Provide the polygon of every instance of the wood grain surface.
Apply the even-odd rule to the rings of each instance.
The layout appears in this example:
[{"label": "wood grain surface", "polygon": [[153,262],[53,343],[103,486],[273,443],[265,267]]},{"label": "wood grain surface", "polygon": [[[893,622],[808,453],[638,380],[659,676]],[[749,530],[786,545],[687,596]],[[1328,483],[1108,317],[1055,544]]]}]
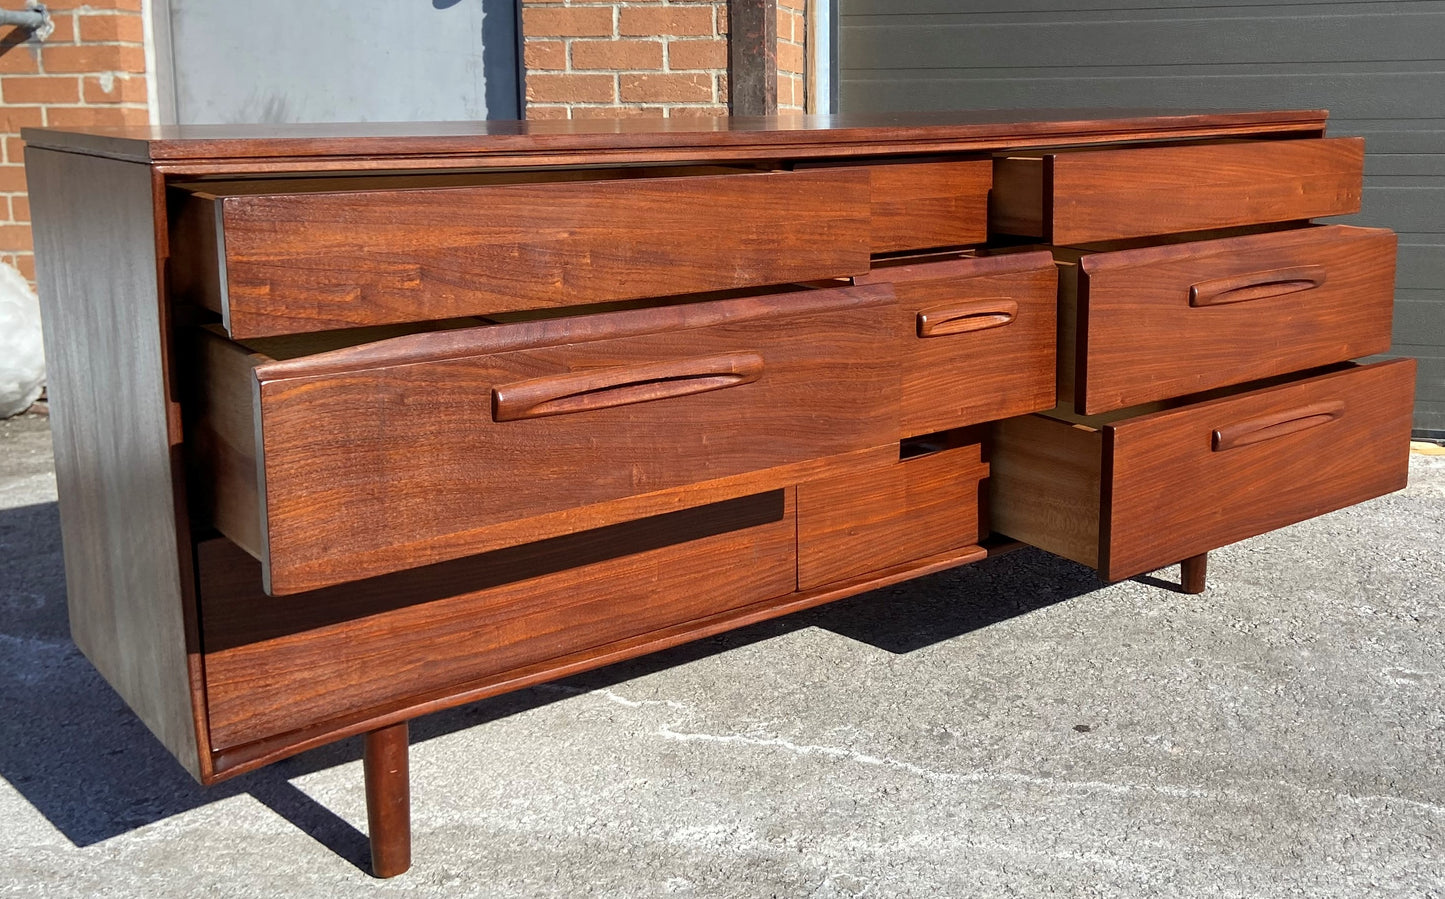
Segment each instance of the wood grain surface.
[{"label": "wood grain surface", "polygon": [[876,254],[983,243],[987,236],[987,199],[992,177],[992,165],[988,158],[946,162],[905,164],[875,164],[866,167],[870,183],[871,250]]},{"label": "wood grain surface", "polygon": [[[1055,404],[1056,274],[1054,262],[1046,251],[980,257],[959,256],[880,263],[866,275],[853,279],[856,284],[883,283],[893,285],[907,334],[903,347],[900,437],[909,437],[1050,408]],[[941,327],[941,319],[981,313],[992,327],[964,329]],[[1013,317],[1003,322],[991,314],[1002,304],[1014,304]],[[926,334],[920,320],[933,315],[934,328]]]},{"label": "wood grain surface", "polygon": [[1095,568],[1099,566],[1102,492],[1102,438],[1097,430],[1039,415],[1025,415],[990,424],[989,524],[991,531]]},{"label": "wood grain surface", "polygon": [[[993,530],[1099,569],[1109,581],[1132,577],[1283,526],[1399,489],[1406,481],[1415,360],[1405,359],[1359,366],[1119,420],[1097,427],[1036,415],[995,423],[989,479]],[[1220,442],[1216,434],[1245,426],[1262,432],[1261,439]]]},{"label": "wood grain surface", "polygon": [[973,444],[901,460],[860,477],[855,475],[820,479],[798,486],[798,586],[805,590],[901,564],[963,546],[980,543],[983,533],[979,502],[979,481],[988,475],[988,466],[982,462],[980,445]]},{"label": "wood grain surface", "polygon": [[411,838],[408,723],[404,721],[365,734],[363,762],[372,873],[376,878],[396,877],[408,870],[411,864]]},{"label": "wood grain surface", "polygon": [[1385,352],[1390,347],[1396,237],[1388,230],[1327,226],[1084,256],[1080,262],[1078,336],[1066,333],[1063,339],[1079,348],[1075,368],[1061,367],[1061,389],[1082,413],[1092,414]]},{"label": "wood grain surface", "polygon": [[[1415,371],[1415,360],[1400,358],[1122,421],[1104,428],[1102,448],[1108,476],[1101,570],[1110,581],[1130,577],[1255,535],[1402,488],[1406,481]],[[1342,412],[1313,428],[1277,430],[1273,439],[1239,443],[1228,450],[1214,450],[1214,431],[1243,422],[1309,416],[1320,403],[1341,404]]]},{"label": "wood grain surface", "polygon": [[198,549],[212,740],[221,749],[357,713],[383,711],[422,695],[795,591],[796,587],[794,499],[790,490],[777,491],[516,547],[405,573],[282,598],[268,597],[262,590],[259,564],[226,540],[207,541]]},{"label": "wood grain surface", "polygon": [[198,278],[177,284],[178,294],[221,314],[229,334],[239,338],[683,294],[857,274],[868,269],[870,217],[868,173],[846,167],[806,171],[437,188],[285,193],[280,181],[276,193],[194,194],[181,222],[220,216],[224,239],[219,247],[206,228],[178,231],[173,239],[182,258],[224,253],[217,262],[177,268]]},{"label": "wood grain surface", "polygon": [[214,757],[219,779],[232,777],[309,749],[401,721],[637,657],[699,639],[977,561],[1013,547],[1005,545],[1000,549],[966,546],[812,590],[786,594],[556,658],[464,684],[420,695],[394,708],[357,713],[307,725],[301,729],[216,752]]},{"label": "wood grain surface", "polygon": [[191,569],[181,547],[188,539],[177,498],[179,452],[172,444],[166,344],[161,303],[152,173],[146,166],[27,148],[26,157],[43,324],[70,628],[76,645],[179,762],[198,779],[207,773],[199,751],[188,653],[196,650],[186,628],[190,591],[182,578]]},{"label": "wood grain surface", "polygon": [[[679,500],[665,491],[745,475],[731,493],[786,485],[801,475],[785,466],[896,444],[897,434],[899,318],[888,286],[872,285],[414,335],[254,368],[259,388],[256,424],[224,411],[242,400],[250,357],[207,335],[231,361],[202,371],[209,397],[203,427],[216,435],[198,444],[219,483],[231,471],[234,493],[217,493],[216,524],[266,562],[271,593],[297,592],[603,524],[607,501],[660,494],[650,512],[677,507]],[[761,375],[733,386],[661,399],[642,394],[564,414],[497,422],[496,397],[523,385],[586,372],[624,383],[648,383],[657,364],[740,354],[761,357]],[[260,498],[245,498],[244,473],[255,470],[244,452],[260,426],[259,478],[249,484]],[[258,510],[265,515],[255,538],[231,523]]]},{"label": "wood grain surface", "polygon": [[841,158],[890,153],[924,154],[1017,146],[1068,145],[1115,141],[1242,135],[1305,135],[1322,133],[1327,116],[1323,110],[1180,110],[1176,109],[1040,110],[999,109],[802,116],[656,119],[633,118],[550,121],[478,121],[443,123],[345,123],[147,126],[22,129],[26,144],[154,163],[171,173],[298,171],[349,171],[467,165],[622,164],[689,159]]},{"label": "wood grain surface", "polygon": [[[1359,208],[1361,141],[1323,140],[1324,112],[998,111],[795,118],[27,130],[73,630],[78,644],[173,754],[208,784],[346,736],[369,733],[367,770],[379,875],[406,868],[405,721],[415,716],[550,680],[985,557],[985,526],[1124,577],[1184,560],[1184,588],[1203,587],[1205,553],[1223,544],[1395,489],[1404,483],[1414,365],[1407,361],[1289,373],[1379,351],[1388,336],[1393,242],[1387,233],[1339,227],[1281,229]],[[993,184],[992,231],[1072,245],[1061,328],[1074,338],[1056,347],[1055,262],[1041,252],[957,253],[984,240],[984,196]],[[1095,416],[1072,422],[1027,414],[1059,399]],[[1117,406],[1217,389],[1151,413]],[[1055,396],[1055,353],[1064,361],[1067,396]],[[1142,237],[1167,246],[1097,245]],[[895,254],[952,247],[925,260]]]},{"label": "wood grain surface", "polygon": [[[1282,222],[1358,212],[1360,207],[1364,144],[1360,138],[1277,141],[1254,141],[1080,151],[1045,154],[1039,175],[1010,173],[1010,167],[1037,168],[1039,161],[1026,157],[996,159],[991,227],[1002,233],[1017,233],[1063,245],[1272,222]],[[1042,224],[1039,232],[1021,230],[1033,221]]]}]

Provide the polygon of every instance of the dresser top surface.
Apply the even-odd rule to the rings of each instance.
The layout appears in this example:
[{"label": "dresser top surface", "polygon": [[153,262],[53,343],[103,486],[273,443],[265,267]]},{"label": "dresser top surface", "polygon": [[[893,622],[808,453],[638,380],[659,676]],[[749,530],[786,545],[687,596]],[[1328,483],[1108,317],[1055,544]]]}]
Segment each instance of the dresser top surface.
[{"label": "dresser top surface", "polygon": [[374,158],[547,157],[561,154],[610,152],[649,162],[714,150],[721,155],[787,154],[805,148],[814,155],[847,157],[875,153],[981,149],[1067,143],[1095,143],[1131,139],[1321,133],[1328,113],[1318,110],[1190,110],[1118,109],[1114,110],[996,110],[815,116],[648,118],[467,122],[129,126],[80,129],[25,129],[22,135],[29,146],[162,165],[181,165],[232,160],[256,163],[304,160],[322,164]]}]

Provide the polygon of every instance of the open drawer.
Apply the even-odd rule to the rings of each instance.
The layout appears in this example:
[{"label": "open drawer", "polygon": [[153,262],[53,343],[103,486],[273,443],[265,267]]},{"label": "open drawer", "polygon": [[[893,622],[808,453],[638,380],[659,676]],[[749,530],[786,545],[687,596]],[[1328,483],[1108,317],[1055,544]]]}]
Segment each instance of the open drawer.
[{"label": "open drawer", "polygon": [[1146,414],[1072,422],[1035,414],[995,424],[990,483],[992,530],[1098,569],[1108,581],[1131,577],[1270,530],[1402,488],[1406,482],[1415,361],[1404,359],[1359,366]]},{"label": "open drawer", "polygon": [[1361,138],[1179,143],[1163,146],[1010,153],[996,157],[990,207],[990,231],[1035,238],[1061,245],[1315,218],[1360,211],[1364,144]]},{"label": "open drawer", "polygon": [[1090,415],[1386,352],[1391,342],[1396,236],[1388,230],[1337,226],[1318,226],[1227,238],[1092,253],[1061,249],[1059,399]]},{"label": "open drawer", "polygon": [[863,461],[897,452],[899,314],[890,288],[876,285],[807,291],[413,334],[329,350],[297,337],[235,343],[203,331],[193,432],[198,485],[216,485],[203,501],[214,526],[262,561],[263,580],[272,595],[302,591],[787,485],[860,454]]},{"label": "open drawer", "polygon": [[229,336],[241,338],[577,305],[767,285],[854,274],[868,269],[871,219],[868,172],[856,168],[782,172],[730,172],[648,177],[646,168],[590,172],[394,177],[386,179],[321,179],[315,184],[289,179],[194,184],[183,197],[172,237],[172,285],[177,294],[220,314]]}]

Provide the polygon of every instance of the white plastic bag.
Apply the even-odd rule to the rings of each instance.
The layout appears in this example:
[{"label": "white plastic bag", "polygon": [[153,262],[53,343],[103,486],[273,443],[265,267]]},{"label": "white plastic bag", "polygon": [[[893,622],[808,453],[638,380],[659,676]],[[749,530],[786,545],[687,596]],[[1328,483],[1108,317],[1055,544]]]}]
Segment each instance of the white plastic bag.
[{"label": "white plastic bag", "polygon": [[7,418],[23,412],[40,396],[45,380],[45,361],[43,352],[40,310],[37,296],[23,276],[11,265],[0,262],[0,418]]}]

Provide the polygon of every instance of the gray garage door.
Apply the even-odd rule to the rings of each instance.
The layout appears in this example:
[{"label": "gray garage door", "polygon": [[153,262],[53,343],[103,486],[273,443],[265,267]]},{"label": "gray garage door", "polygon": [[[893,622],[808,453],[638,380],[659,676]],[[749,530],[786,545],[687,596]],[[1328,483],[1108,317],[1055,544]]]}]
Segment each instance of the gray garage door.
[{"label": "gray garage door", "polygon": [[1420,366],[1415,424],[1419,434],[1445,437],[1445,2],[1346,2],[1305,4],[1266,0],[1109,0],[1075,3],[1058,0],[838,0],[838,107],[841,112],[919,109],[1160,106],[1164,107],[1329,108],[1331,135],[1363,135],[1367,140],[1364,212],[1351,223],[1389,227],[1400,233],[1400,250],[1393,353],[1418,357]]},{"label": "gray garage door", "polygon": [[384,0],[251,0],[245,3],[210,0],[150,0],[156,42],[157,84],[162,121],[190,124],[259,122],[284,123],[464,120],[519,117],[516,0],[434,0],[401,4]]}]

